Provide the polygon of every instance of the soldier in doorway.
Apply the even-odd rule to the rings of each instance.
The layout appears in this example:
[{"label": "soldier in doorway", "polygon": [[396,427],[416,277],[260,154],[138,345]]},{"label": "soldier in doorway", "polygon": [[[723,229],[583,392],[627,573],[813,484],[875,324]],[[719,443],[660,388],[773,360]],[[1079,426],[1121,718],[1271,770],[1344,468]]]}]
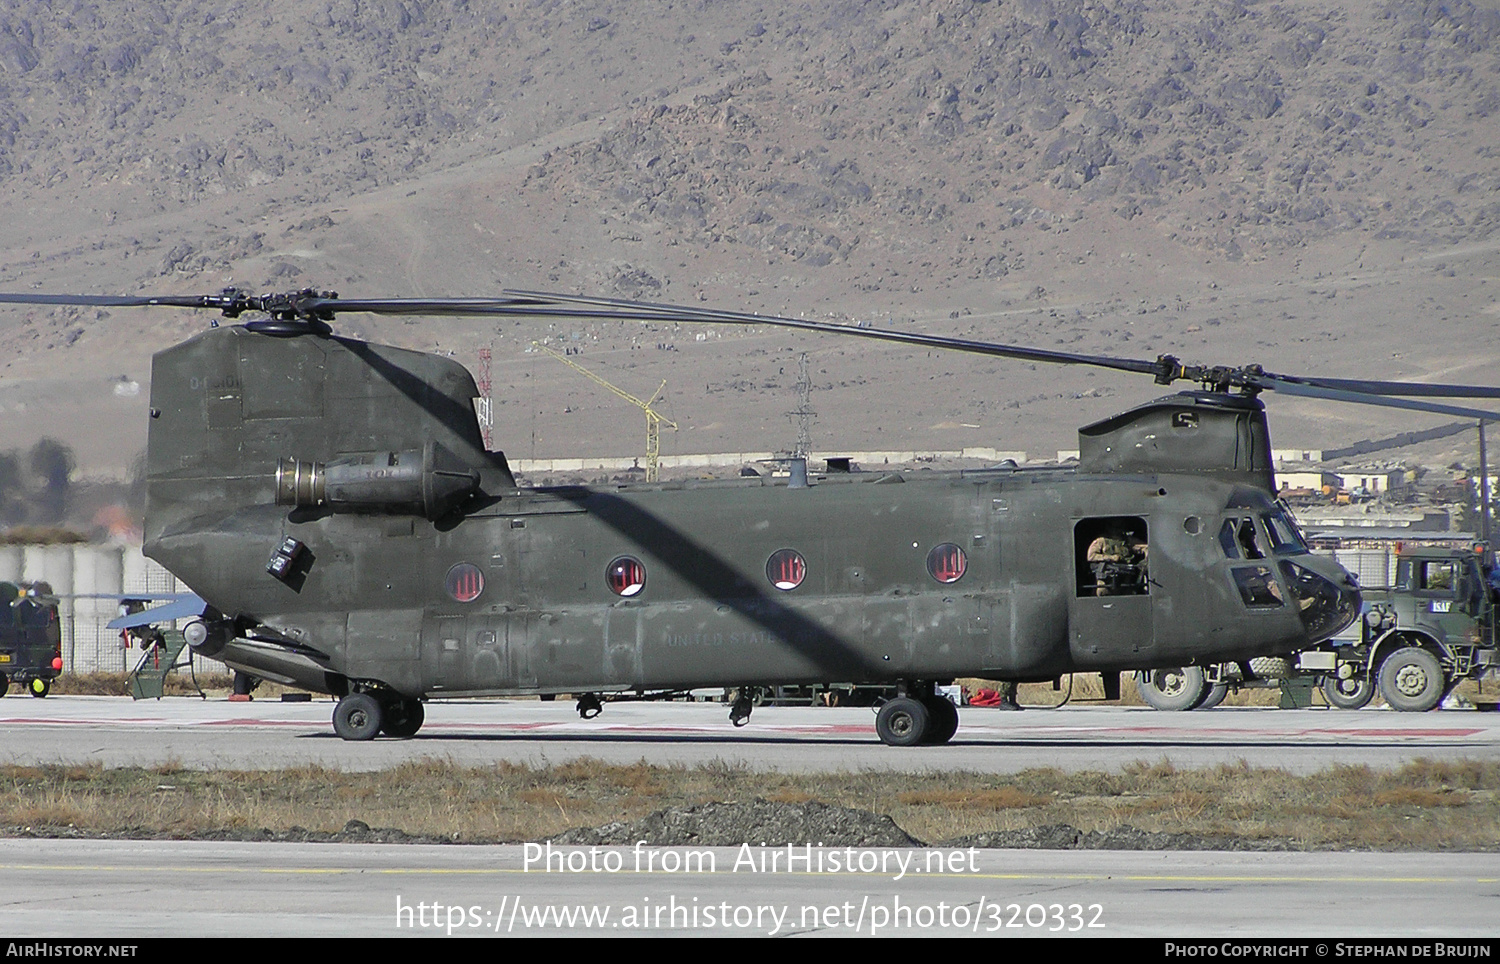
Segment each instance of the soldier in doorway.
[{"label": "soldier in doorway", "polygon": [[1122,526],[1114,525],[1107,529],[1089,544],[1086,557],[1095,578],[1095,596],[1144,593],[1147,573],[1148,545]]}]

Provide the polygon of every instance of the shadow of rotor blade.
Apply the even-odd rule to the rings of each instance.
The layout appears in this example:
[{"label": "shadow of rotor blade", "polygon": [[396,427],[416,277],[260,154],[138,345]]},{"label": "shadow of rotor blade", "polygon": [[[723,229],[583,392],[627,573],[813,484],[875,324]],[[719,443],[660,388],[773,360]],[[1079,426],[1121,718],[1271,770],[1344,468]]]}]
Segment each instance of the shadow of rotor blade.
[{"label": "shadow of rotor blade", "polygon": [[427,381],[420,375],[381,355],[376,346],[355,339],[335,338],[351,354],[365,363],[371,370],[478,452],[483,452],[476,417],[472,408],[462,405]]},{"label": "shadow of rotor blade", "polygon": [[705,598],[729,609],[775,636],[795,651],[795,655],[814,663],[825,679],[853,682],[890,678],[889,666],[861,653],[853,644],[752,583],[714,552],[662,519],[630,501],[613,494],[581,489],[556,489],[551,494],[575,504],[655,558]]}]

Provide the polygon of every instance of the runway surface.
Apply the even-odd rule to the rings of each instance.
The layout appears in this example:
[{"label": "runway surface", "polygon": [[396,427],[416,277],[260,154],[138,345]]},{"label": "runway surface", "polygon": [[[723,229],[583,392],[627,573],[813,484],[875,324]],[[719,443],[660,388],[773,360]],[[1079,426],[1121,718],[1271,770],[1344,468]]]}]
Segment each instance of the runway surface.
[{"label": "runway surface", "polygon": [[[0,870],[10,934],[127,941],[142,936],[503,936],[507,935],[1018,936],[1352,939],[1354,947],[1386,936],[1459,941],[1493,937],[1500,914],[1500,863],[1493,854],[1434,854],[891,850],[748,848],[555,848],[550,853],[521,847],[0,839]],[[1189,714],[1093,705],[1010,713],[965,707],[954,745],[894,750],[877,742],[870,710],[761,707],[743,729],[729,725],[725,706],[709,704],[615,704],[594,721],[580,721],[570,704],[529,701],[434,702],[417,738],[346,744],[330,732],[331,701],[227,703],[183,698],[137,703],[117,698],[0,699],[0,761],[180,765],[253,769],[314,763],[368,770],[427,756],[476,765],[500,760],[543,763],[587,756],[622,762],[732,762],[769,770],[966,768],[1000,773],[1036,766],[1110,770],[1136,760],[1198,766],[1238,760],[1310,773],[1337,762],[1386,767],[1419,757],[1493,759],[1500,755],[1500,714],[1457,711],[1416,714],[1227,708]]]},{"label": "runway surface", "polygon": [[[1500,904],[1500,868],[1491,854],[1277,854],[991,851],[794,850],[788,866],[786,848],[555,848],[550,872],[545,852],[516,846],[303,845],[184,842],[0,840],[0,877],[6,881],[6,929],[14,935],[128,939],[133,936],[291,937],[720,935],[773,936],[1143,936],[1189,938],[1439,938],[1451,941],[1494,936]],[[875,868],[870,871],[830,869],[833,856]],[[926,864],[930,854],[939,854],[943,870]]]},{"label": "runway surface", "polygon": [[1500,760],[1500,713],[1453,710],[1408,714],[1376,709],[1355,711],[1229,708],[1169,714],[1145,708],[1078,705],[1014,713],[966,706],[953,744],[939,747],[891,748],[877,742],[870,709],[760,707],[744,728],[732,727],[722,704],[628,703],[607,705],[599,719],[581,721],[570,704],[518,700],[431,702],[426,723],[417,737],[348,744],[333,735],[330,720],[333,703],[231,702],[176,698],[136,703],[124,698],[52,696],[44,700],[11,697],[0,700],[0,761],[11,763],[99,762],[108,766],[173,764],[242,769],[319,764],[348,769],[377,769],[429,756],[478,765],[501,761],[539,763],[591,757],[611,762],[696,763],[719,761],[787,771],[874,769],[913,771],[935,768],[1007,773],[1038,766],[1112,770],[1137,760],[1195,767],[1242,761],[1308,774],[1338,764],[1393,767],[1416,758]]}]

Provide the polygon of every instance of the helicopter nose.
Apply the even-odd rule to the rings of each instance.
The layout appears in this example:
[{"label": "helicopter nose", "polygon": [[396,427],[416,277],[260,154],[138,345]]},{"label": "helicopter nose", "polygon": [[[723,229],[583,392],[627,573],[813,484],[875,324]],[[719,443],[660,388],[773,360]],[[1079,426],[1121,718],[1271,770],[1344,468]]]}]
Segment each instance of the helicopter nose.
[{"label": "helicopter nose", "polygon": [[1295,599],[1304,628],[1312,643],[1318,643],[1335,635],[1351,624],[1360,612],[1362,601],[1357,579],[1332,560],[1314,556],[1300,556],[1297,561],[1281,560],[1281,569]]}]

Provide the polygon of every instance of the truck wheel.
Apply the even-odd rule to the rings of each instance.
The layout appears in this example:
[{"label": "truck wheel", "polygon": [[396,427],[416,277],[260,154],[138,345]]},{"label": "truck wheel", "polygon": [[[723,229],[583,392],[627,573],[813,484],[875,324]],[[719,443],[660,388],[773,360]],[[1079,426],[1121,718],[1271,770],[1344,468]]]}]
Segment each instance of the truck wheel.
[{"label": "truck wheel", "polygon": [[4,674],[0,672],[0,697],[3,697],[8,691],[9,684],[10,682],[8,677]]},{"label": "truck wheel", "polygon": [[380,732],[383,716],[380,704],[374,697],[364,693],[352,693],[339,700],[333,715],[333,724],[336,734],[345,740],[354,741],[370,741]]},{"label": "truck wheel", "polygon": [[38,698],[44,698],[50,693],[50,681],[39,677],[31,679],[28,689],[32,696]]},{"label": "truck wheel", "polygon": [[1207,686],[1202,668],[1189,666],[1158,669],[1139,672],[1136,676],[1137,688],[1142,698],[1155,709],[1167,711],[1183,711],[1192,709],[1204,700],[1207,692]]},{"label": "truck wheel", "polygon": [[1379,691],[1391,707],[1399,711],[1420,712],[1430,710],[1439,704],[1447,688],[1447,682],[1438,659],[1426,650],[1408,646],[1393,653],[1383,662],[1378,675]]},{"label": "truck wheel", "polygon": [[909,697],[899,697],[884,704],[876,716],[876,731],[881,741],[887,745],[904,747],[917,745],[922,742],[929,725],[928,709],[920,702]]},{"label": "truck wheel", "polygon": [[1320,685],[1323,696],[1331,707],[1348,710],[1357,710],[1366,706],[1371,700],[1374,694],[1375,686],[1368,674],[1361,672],[1347,679],[1341,679],[1334,676],[1325,676]]}]

